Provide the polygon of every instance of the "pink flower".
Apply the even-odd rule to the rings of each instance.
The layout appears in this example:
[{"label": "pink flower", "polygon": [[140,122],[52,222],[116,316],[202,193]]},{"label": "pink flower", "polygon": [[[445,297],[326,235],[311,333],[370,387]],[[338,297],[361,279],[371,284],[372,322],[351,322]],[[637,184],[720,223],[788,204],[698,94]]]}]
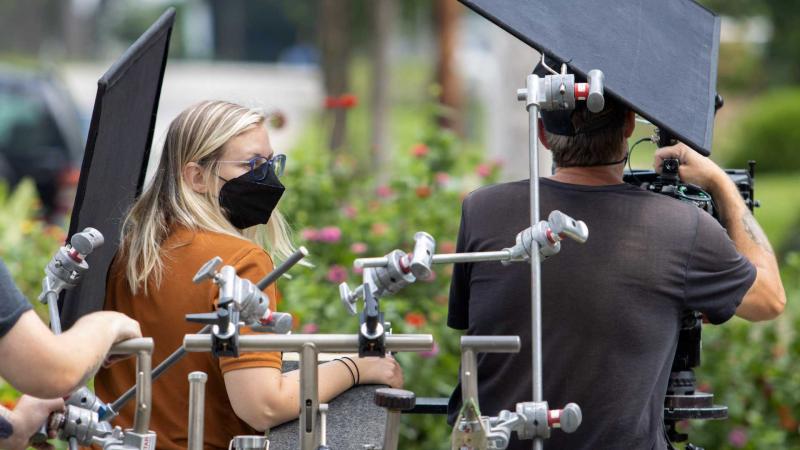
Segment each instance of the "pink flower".
[{"label": "pink flower", "polygon": [[337,284],[346,281],[348,274],[346,268],[340,265],[332,265],[329,269],[326,278],[330,283]]},{"label": "pink flower", "polygon": [[420,357],[428,359],[431,358],[436,357],[439,353],[440,350],[435,341],[432,348],[432,349],[428,351],[424,351],[419,353]]},{"label": "pink flower", "polygon": [[476,172],[480,177],[485,178],[491,175],[493,169],[492,165],[484,163],[480,163],[476,168]]},{"label": "pink flower", "polygon": [[342,207],[341,210],[344,216],[351,219],[356,217],[357,214],[357,210],[353,206],[348,204]]},{"label": "pink flower", "polygon": [[318,230],[311,228],[306,228],[302,230],[301,231],[301,236],[304,240],[309,241],[315,241],[319,239],[319,234]]},{"label": "pink flower", "polygon": [[313,323],[306,323],[302,328],[302,333],[307,334],[313,334],[318,332],[319,328],[317,324]]},{"label": "pink flower", "polygon": [[322,227],[319,231],[318,236],[318,240],[328,243],[334,243],[338,242],[341,238],[342,234],[341,230],[335,226]]},{"label": "pink flower", "polygon": [[435,175],[435,179],[438,185],[446,185],[450,178],[449,175],[445,172],[437,172]]},{"label": "pink flower", "polygon": [[386,198],[390,197],[393,193],[390,187],[385,185],[381,185],[383,186],[379,186],[376,190],[376,195],[381,198]]},{"label": "pink flower", "polygon": [[421,143],[414,145],[411,149],[411,151],[412,155],[418,158],[422,158],[426,156],[429,152],[429,149],[427,145],[423,143]]},{"label": "pink flower", "polygon": [[363,267],[354,267],[353,272],[358,275],[362,275],[364,270]]},{"label": "pink flower", "polygon": [[739,448],[743,448],[747,444],[748,440],[747,434],[745,429],[741,427],[735,427],[729,434],[728,439],[730,444],[734,447]]},{"label": "pink flower", "polygon": [[431,270],[431,274],[429,278],[423,280],[421,281],[428,282],[432,282],[436,280],[437,276],[435,271],[433,270]]},{"label": "pink flower", "polygon": [[355,242],[357,243],[353,243],[350,247],[351,252],[355,254],[362,254],[366,252],[368,248],[367,244],[362,242]]}]

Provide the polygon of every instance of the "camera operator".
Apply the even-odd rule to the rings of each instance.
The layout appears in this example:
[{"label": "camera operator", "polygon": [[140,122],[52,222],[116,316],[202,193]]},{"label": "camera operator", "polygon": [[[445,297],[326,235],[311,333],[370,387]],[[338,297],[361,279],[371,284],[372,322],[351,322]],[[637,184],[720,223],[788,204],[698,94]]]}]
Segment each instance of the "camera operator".
[{"label": "camera operator", "polygon": [[[545,443],[546,449],[668,449],[663,426],[664,400],[679,333],[682,311],[701,311],[710,322],[718,325],[736,315],[752,321],[772,319],[783,311],[785,297],[775,257],[761,228],[747,209],[734,184],[717,165],[683,145],[661,148],[656,155],[656,167],[665,157],[679,157],[681,178],[705,188],[713,195],[725,227],[694,205],[623,183],[623,171],[635,123],[633,111],[607,95],[605,110],[593,115],[582,104],[572,112],[543,112],[539,122],[541,143],[552,150],[556,170],[553,176],[540,179],[541,217],[556,209],[587,223],[591,236],[583,246],[569,242],[560,253],[542,264],[543,397],[554,409],[573,401],[582,407],[584,424],[573,434],[553,433]],[[502,265],[496,261],[455,265],[451,286],[448,325],[472,335],[520,335],[523,345],[520,354],[482,354],[478,356],[479,399],[482,413],[490,416],[532,398],[531,329],[531,274],[528,264]],[[457,252],[489,251],[513,246],[516,234],[529,226],[529,181],[525,180],[480,188],[464,198]],[[453,423],[461,405],[459,384],[451,397],[448,420]],[[509,449],[531,448],[513,437]]]},{"label": "camera operator", "polygon": [[[45,421],[50,413],[64,409],[64,402],[59,397],[66,396],[93,376],[113,344],[123,340],[141,337],[138,323],[122,314],[114,312],[99,312],[85,316],[64,334],[55,335],[43,324],[22,294],[13,283],[4,263],[0,259],[0,362],[0,376],[21,392],[28,394],[21,397],[12,412],[0,406],[0,448],[7,450],[21,450],[27,448],[28,440]],[[52,400],[43,400],[39,398],[56,398]],[[52,448],[45,444],[39,448]]]}]

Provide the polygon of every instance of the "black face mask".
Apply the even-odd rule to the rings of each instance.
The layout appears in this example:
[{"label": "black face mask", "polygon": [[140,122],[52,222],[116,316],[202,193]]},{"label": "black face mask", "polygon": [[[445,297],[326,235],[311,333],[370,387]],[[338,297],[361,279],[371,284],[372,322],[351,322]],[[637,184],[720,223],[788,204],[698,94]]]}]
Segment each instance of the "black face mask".
[{"label": "black face mask", "polygon": [[229,220],[236,228],[243,229],[260,224],[266,224],[279,201],[285,189],[274,172],[270,170],[266,178],[261,181],[253,181],[251,172],[226,181],[221,190],[219,200],[220,204],[227,214]]}]

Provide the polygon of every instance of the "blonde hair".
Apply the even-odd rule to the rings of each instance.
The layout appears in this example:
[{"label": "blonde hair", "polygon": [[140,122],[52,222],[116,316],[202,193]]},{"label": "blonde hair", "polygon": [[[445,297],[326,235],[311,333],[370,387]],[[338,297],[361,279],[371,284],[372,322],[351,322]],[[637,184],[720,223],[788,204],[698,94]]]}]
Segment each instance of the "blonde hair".
[{"label": "blonde hair", "polygon": [[[250,240],[267,249],[279,258],[285,258],[294,251],[288,225],[278,210],[274,210],[267,224],[240,230],[234,227],[224,214],[214,187],[218,181],[216,174],[225,143],[254,126],[264,125],[266,118],[262,112],[225,101],[205,101],[188,108],[178,115],[169,126],[158,168],[151,183],[133,205],[123,223],[119,256],[125,264],[125,272],[131,292],[135,295],[141,286],[146,296],[150,281],[159,286],[163,278],[164,264],[160,248],[174,225],[181,225],[193,230],[202,230],[225,234]],[[182,169],[191,161],[203,167],[203,176],[213,184],[204,194],[196,192],[183,180]]]}]

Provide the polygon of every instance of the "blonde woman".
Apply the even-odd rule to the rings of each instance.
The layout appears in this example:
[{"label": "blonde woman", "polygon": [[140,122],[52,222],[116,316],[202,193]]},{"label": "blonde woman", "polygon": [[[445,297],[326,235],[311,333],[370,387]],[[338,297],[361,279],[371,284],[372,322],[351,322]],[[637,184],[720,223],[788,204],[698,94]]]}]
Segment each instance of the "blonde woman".
[{"label": "blonde woman", "polygon": [[[110,270],[105,308],[122,312],[140,321],[143,335],[155,338],[154,366],[181,345],[185,334],[196,333],[201,326],[184,321],[185,314],[212,311],[218,290],[210,283],[192,284],[192,277],[201,265],[216,255],[236,268],[238,275],[256,282],[273,269],[273,262],[265,247],[281,258],[292,252],[286,225],[276,206],[285,190],[279,179],[286,157],[273,153],[262,113],[229,102],[207,101],[184,110],[170,125],[155,178],[133,206],[124,223],[120,249]],[[205,413],[205,449],[225,449],[234,435],[251,434],[296,418],[299,414],[299,383],[297,371],[282,374],[280,353],[245,353],[241,357],[215,359],[208,353],[190,353],[154,383],[151,428],[157,433],[159,450],[185,449],[187,445],[188,389],[187,374],[198,369],[207,373]],[[401,369],[392,358],[352,358],[319,365],[319,400],[325,403],[354,385],[357,373],[362,384],[386,384],[399,388],[403,382]],[[115,399],[134,384],[134,361],[123,361],[97,375],[95,386],[102,399]],[[132,425],[133,402],[121,411],[119,425]],[[273,309],[277,292],[274,285],[267,290]]]}]

